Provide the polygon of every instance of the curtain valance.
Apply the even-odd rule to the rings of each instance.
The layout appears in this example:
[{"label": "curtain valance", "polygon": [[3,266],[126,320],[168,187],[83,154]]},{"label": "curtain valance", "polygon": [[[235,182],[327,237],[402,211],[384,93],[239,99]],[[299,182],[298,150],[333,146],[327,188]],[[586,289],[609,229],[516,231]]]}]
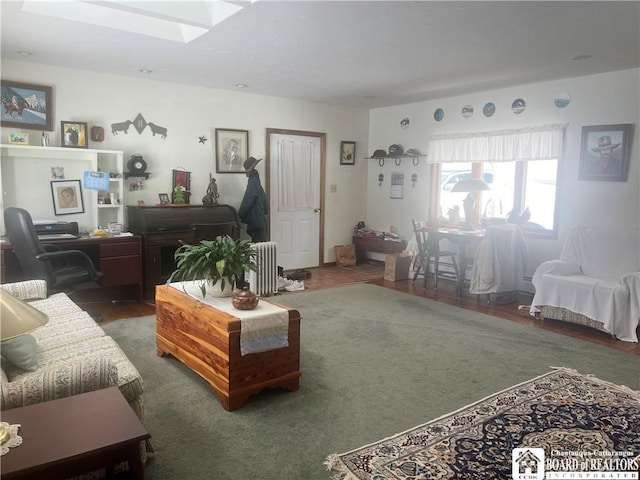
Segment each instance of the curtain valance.
[{"label": "curtain valance", "polygon": [[560,159],[562,153],[564,132],[567,124],[555,124],[521,129],[462,134],[449,134],[435,135],[430,139],[427,154],[427,162],[432,163],[461,162],[484,162],[488,161],[497,162]]}]

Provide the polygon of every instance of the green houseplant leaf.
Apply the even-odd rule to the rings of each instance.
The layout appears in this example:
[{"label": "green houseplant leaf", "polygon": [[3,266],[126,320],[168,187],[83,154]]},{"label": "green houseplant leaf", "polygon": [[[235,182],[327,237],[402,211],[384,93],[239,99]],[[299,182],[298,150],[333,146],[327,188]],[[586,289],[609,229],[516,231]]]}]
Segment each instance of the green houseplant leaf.
[{"label": "green houseplant leaf", "polygon": [[255,252],[252,248],[250,240],[234,240],[229,236],[219,236],[214,240],[203,240],[196,244],[184,244],[176,250],[174,257],[176,261],[176,269],[171,275],[168,281],[201,281],[200,288],[204,297],[206,293],[206,286],[209,281],[214,286],[220,280],[222,289],[229,283],[234,287],[238,286],[239,281],[243,280],[245,272],[258,270],[255,261]]}]

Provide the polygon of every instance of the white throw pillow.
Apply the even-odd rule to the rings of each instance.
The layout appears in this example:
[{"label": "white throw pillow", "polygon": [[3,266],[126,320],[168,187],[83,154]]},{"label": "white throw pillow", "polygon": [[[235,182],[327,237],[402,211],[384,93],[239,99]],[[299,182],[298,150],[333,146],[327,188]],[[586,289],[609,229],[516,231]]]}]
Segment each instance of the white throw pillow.
[{"label": "white throw pillow", "polygon": [[31,372],[37,370],[38,366],[37,359],[37,344],[35,339],[31,334],[26,334],[11,339],[0,342],[0,355],[4,358],[18,369]]}]

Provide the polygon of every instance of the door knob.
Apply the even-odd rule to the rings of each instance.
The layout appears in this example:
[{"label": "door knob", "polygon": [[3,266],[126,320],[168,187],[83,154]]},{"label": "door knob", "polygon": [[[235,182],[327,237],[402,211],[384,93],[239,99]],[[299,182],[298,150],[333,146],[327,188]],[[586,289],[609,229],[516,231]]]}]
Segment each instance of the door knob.
[{"label": "door knob", "polygon": [[320,208],[314,208],[314,213],[318,213],[322,210]]}]

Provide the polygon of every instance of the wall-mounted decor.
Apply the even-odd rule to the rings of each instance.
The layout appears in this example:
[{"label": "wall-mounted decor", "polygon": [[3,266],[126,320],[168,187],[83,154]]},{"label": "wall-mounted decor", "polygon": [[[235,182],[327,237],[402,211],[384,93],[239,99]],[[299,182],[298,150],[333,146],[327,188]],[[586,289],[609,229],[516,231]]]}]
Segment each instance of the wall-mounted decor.
[{"label": "wall-mounted decor", "polygon": [[104,141],[104,128],[99,126],[92,126],[90,130],[90,137],[93,142],[100,142]]},{"label": "wall-mounted decor", "polygon": [[526,103],[523,99],[519,98],[515,100],[514,100],[512,104],[512,111],[514,114],[518,114],[522,113],[525,109],[526,107]]},{"label": "wall-mounted decor", "polygon": [[410,123],[410,119],[407,117],[406,117],[402,119],[400,123],[400,127],[403,129],[407,129],[409,127]]},{"label": "wall-mounted decor", "polygon": [[205,135],[203,135],[198,137],[199,139],[199,143],[203,144],[204,145],[208,139]]},{"label": "wall-mounted decor", "polygon": [[219,173],[245,173],[243,165],[244,161],[249,157],[248,144],[248,130],[243,130],[227,129],[215,128],[215,135],[216,161],[216,171]]},{"label": "wall-mounted decor", "polygon": [[23,133],[9,133],[8,138],[8,142],[9,144],[20,145],[29,145],[29,134]]},{"label": "wall-mounted decor", "polygon": [[54,207],[54,211],[55,215],[62,215],[69,214],[84,213],[84,208],[81,184],[80,180],[55,180],[50,182]]},{"label": "wall-mounted decor", "polygon": [[484,116],[488,118],[493,116],[495,113],[496,108],[494,103],[490,102],[489,102],[485,104],[483,108],[483,112]]},{"label": "wall-mounted decor", "polygon": [[556,107],[561,109],[567,107],[571,101],[571,95],[567,92],[563,92],[559,94],[554,98],[554,104]]},{"label": "wall-mounted decor", "polygon": [[69,148],[88,148],[87,123],[66,121],[61,121],[61,146]]},{"label": "wall-mounted decor", "polygon": [[579,169],[579,180],[608,181],[627,181],[630,157],[632,133],[632,124],[621,124],[617,125],[583,126],[582,131],[581,155]]},{"label": "wall-mounted decor", "polygon": [[133,126],[140,136],[147,126],[152,133],[152,137],[157,135],[163,139],[167,139],[167,128],[158,125],[151,122],[147,122],[143,115],[140,113],[132,120],[128,120],[111,124],[111,131],[112,135],[118,135],[120,131],[127,135],[130,126]]},{"label": "wall-mounted decor", "polygon": [[439,122],[443,120],[444,118],[444,110],[441,108],[439,108],[434,111],[434,117],[435,121]]},{"label": "wall-mounted decor", "polygon": [[51,170],[51,178],[54,180],[60,180],[65,179],[65,174],[64,167],[51,167],[50,172]]},{"label": "wall-mounted decor", "polygon": [[462,116],[465,118],[469,118],[473,116],[474,110],[473,106],[469,105],[465,105],[462,109]]},{"label": "wall-mounted decor", "polygon": [[340,165],[355,165],[355,159],[356,141],[341,141],[340,154]]},{"label": "wall-mounted decor", "polygon": [[53,131],[53,110],[52,87],[11,81],[2,79],[1,85],[2,111],[0,121],[1,127],[14,127],[49,131]]}]

